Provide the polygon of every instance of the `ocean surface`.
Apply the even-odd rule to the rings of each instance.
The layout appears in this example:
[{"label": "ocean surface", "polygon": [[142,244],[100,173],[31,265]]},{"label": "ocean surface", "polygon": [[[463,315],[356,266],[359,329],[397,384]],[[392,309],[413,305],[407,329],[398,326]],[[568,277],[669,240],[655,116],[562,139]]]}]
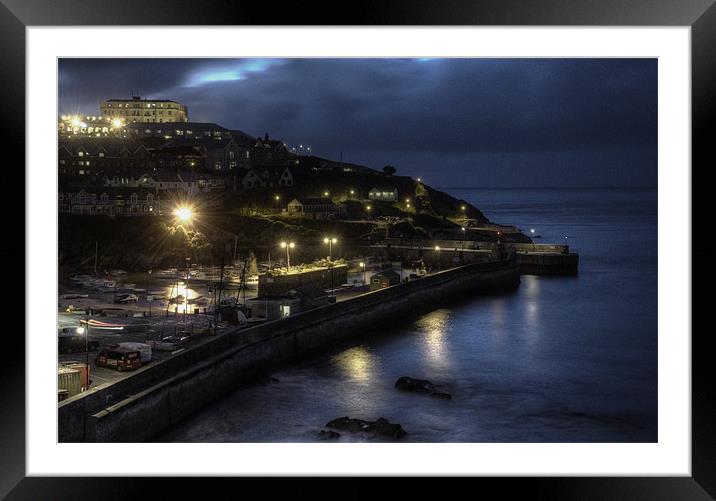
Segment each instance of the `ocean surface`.
[{"label": "ocean surface", "polygon": [[[449,308],[436,310],[383,333],[373,333],[324,355],[269,374],[269,378],[237,390],[156,437],[158,442],[313,442],[328,421],[343,416],[373,420],[381,416],[398,423],[410,434],[402,441],[431,442],[657,442],[657,190],[480,190],[447,188],[447,192],[480,208],[493,222],[515,225],[527,232],[534,228],[537,243],[567,243],[581,255],[578,277],[523,276],[520,287],[513,293],[468,299]],[[427,379],[440,386],[440,390],[452,394],[452,401],[396,391],[394,381],[403,375]],[[343,432],[338,441],[373,441],[377,439]]]}]

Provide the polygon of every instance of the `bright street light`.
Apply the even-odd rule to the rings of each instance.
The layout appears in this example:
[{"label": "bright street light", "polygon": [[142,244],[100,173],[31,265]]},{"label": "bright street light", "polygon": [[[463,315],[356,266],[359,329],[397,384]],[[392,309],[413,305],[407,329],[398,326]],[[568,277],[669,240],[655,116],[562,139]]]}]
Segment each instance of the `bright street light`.
[{"label": "bright street light", "polygon": [[81,326],[80,326],[76,328],[76,333],[79,335],[83,335],[85,332],[85,328]]},{"label": "bright street light", "polygon": [[325,237],[323,241],[325,242],[323,243],[329,245],[329,262],[332,258],[332,245],[337,243],[337,238],[333,237]]},{"label": "bright street light", "polygon": [[116,118],[112,120],[112,123],[113,127],[118,128],[122,127],[123,123],[121,119],[117,118]]},{"label": "bright street light", "polygon": [[180,222],[189,222],[193,216],[193,212],[191,208],[185,206],[181,206],[175,209],[174,214]]},{"label": "bright street light", "polygon": [[282,241],[280,244],[281,248],[285,248],[286,250],[287,264],[287,274],[290,268],[290,249],[292,249],[296,246],[294,242],[290,242]]}]

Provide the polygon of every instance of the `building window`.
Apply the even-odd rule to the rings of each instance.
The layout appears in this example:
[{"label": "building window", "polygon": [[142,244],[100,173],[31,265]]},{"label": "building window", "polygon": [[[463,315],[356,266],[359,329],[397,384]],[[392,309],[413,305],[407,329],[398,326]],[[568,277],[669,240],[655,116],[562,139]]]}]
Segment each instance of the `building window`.
[{"label": "building window", "polygon": [[99,152],[98,156],[103,158],[105,156],[104,152]]},{"label": "building window", "polygon": [[82,157],[84,156],[84,152],[82,151],[78,151],[78,156]]}]

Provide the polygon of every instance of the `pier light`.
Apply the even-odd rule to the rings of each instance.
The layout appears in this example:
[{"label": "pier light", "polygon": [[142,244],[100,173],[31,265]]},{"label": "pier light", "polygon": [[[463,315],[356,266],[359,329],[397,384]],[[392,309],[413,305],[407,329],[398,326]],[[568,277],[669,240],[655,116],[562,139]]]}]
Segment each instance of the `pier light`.
[{"label": "pier light", "polygon": [[175,209],[174,214],[181,223],[190,222],[193,217],[193,212],[191,208],[186,206],[180,206]]}]

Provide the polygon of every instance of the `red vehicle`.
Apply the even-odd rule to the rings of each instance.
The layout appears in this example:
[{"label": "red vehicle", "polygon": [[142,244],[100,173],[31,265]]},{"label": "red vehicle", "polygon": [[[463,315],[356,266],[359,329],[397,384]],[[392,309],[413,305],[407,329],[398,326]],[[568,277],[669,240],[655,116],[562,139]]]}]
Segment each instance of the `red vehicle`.
[{"label": "red vehicle", "polygon": [[135,370],[141,366],[140,355],[139,351],[123,348],[118,346],[114,346],[100,351],[95,360],[95,366],[111,368],[121,372]]}]

